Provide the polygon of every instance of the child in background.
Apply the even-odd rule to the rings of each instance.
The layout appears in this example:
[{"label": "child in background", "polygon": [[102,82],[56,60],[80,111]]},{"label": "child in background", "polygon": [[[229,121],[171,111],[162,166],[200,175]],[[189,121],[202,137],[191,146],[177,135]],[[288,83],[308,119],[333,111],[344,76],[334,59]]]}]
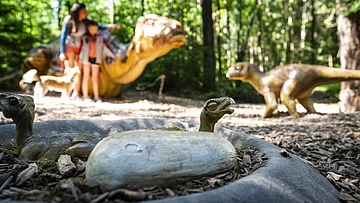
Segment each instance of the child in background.
[{"label": "child in background", "polygon": [[[65,17],[63,26],[60,38],[60,55],[59,57],[60,61],[66,62],[65,69],[68,67],[72,68],[78,66],[77,61],[79,54],[80,49],[79,48],[82,35],[83,37],[86,33],[86,28],[90,20],[87,17],[87,10],[85,5],[81,3],[74,3],[70,11],[70,16]],[[116,24],[110,24],[106,25],[100,25],[98,29],[102,29],[113,28],[120,29],[120,26]],[[76,84],[77,85],[73,95],[75,99],[79,98],[80,84]],[[81,79],[81,74],[79,74],[78,79],[79,83],[80,83]]]},{"label": "child in background", "polygon": [[90,99],[88,95],[88,83],[91,74],[94,98],[93,98],[95,102],[101,102],[101,99],[99,95],[99,78],[100,64],[102,60],[102,56],[104,45],[112,52],[115,58],[115,55],[109,47],[100,32],[98,32],[98,23],[89,19],[87,26],[88,30],[88,34],[82,37],[80,48],[80,61],[83,65],[83,72],[82,89],[83,97],[84,101],[89,101]]}]

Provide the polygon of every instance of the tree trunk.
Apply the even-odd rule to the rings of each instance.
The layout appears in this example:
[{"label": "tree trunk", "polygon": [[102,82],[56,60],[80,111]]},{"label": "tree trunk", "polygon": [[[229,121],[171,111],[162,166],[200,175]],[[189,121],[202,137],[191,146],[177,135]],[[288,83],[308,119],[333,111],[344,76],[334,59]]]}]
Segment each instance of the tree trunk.
[{"label": "tree trunk", "polygon": [[299,54],[298,58],[297,63],[301,63],[304,61],[304,57],[305,51],[304,51],[306,39],[306,23],[308,20],[308,18],[306,12],[306,7],[303,1],[299,1],[298,3],[298,7],[301,8],[301,20],[300,37],[300,43]]},{"label": "tree trunk", "polygon": [[311,28],[311,44],[313,52],[312,54],[311,52],[311,62],[312,64],[316,64],[317,47],[317,43],[316,22],[316,18],[315,4],[315,0],[312,0],[311,3],[311,13],[312,17]]},{"label": "tree trunk", "polygon": [[[339,45],[339,49],[341,68],[346,69],[356,70],[360,70],[360,11],[344,16],[343,12],[348,10],[348,5],[341,5],[338,10],[338,16],[337,21],[338,29]],[[340,104],[340,110],[343,112],[353,112],[360,109],[360,98],[358,89],[359,81],[354,81],[350,82],[341,82],[341,90],[339,94]],[[337,0],[338,5],[342,1]]]},{"label": "tree trunk", "polygon": [[215,74],[216,70],[215,66],[214,43],[214,32],[212,14],[212,1],[210,0],[203,0],[201,4],[202,8],[203,31],[203,35],[204,55],[204,69],[203,76],[204,90],[209,91],[215,90]]},{"label": "tree trunk", "polygon": [[237,3],[238,6],[237,9],[239,13],[239,17],[237,19],[238,28],[237,37],[237,62],[242,62],[244,59],[245,55],[244,48],[243,50],[241,41],[242,32],[241,34],[242,20],[242,0],[239,0]]},{"label": "tree trunk", "polygon": [[141,3],[141,7],[142,5],[141,10],[141,15],[144,16],[145,10],[145,0],[142,0]]},{"label": "tree trunk", "polygon": [[257,15],[258,23],[257,42],[256,50],[257,56],[258,66],[261,71],[264,71],[263,57],[262,48],[262,35],[264,30],[263,29],[262,15],[263,15],[261,7],[262,5],[262,4],[261,0],[258,0],[258,5],[261,5],[259,8]]},{"label": "tree trunk", "polygon": [[62,0],[58,0],[58,6],[59,6],[57,10],[57,15],[58,27],[60,31],[62,28],[62,23],[60,13],[61,12]]},{"label": "tree trunk", "polygon": [[283,44],[285,51],[285,63],[287,64],[292,63],[293,57],[292,58],[293,52],[293,28],[292,7],[292,4],[287,1],[283,1],[284,10],[285,10],[284,14],[285,18],[284,20],[285,22],[285,26],[284,31],[285,29],[284,38],[284,44]]},{"label": "tree trunk", "polygon": [[222,54],[221,50],[222,46],[221,31],[221,21],[220,17],[221,8],[219,0],[217,2],[217,9],[216,20],[217,26],[216,30],[217,38],[217,58],[219,67],[218,70],[218,77],[221,77],[222,75]]},{"label": "tree trunk", "polygon": [[70,12],[72,5],[69,0],[66,0],[65,5],[66,3],[67,13],[71,13]]}]

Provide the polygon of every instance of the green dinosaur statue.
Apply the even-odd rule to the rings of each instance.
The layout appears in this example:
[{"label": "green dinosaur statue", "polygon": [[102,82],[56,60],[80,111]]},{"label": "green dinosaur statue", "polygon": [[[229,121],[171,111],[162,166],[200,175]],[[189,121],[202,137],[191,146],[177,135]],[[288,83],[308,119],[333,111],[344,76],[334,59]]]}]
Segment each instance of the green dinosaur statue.
[{"label": "green dinosaur statue", "polygon": [[[34,135],[33,131],[34,113],[35,104],[32,97],[24,95],[20,95],[12,93],[0,93],[0,111],[3,112],[4,116],[13,120],[16,125],[16,146],[19,153],[22,158],[30,160],[36,160],[42,158],[42,157],[56,160],[61,154],[66,154],[83,159],[86,159],[96,144],[100,141],[98,137],[89,134],[79,133],[61,133],[54,136],[38,135]],[[230,108],[230,105],[234,103],[233,99],[226,97],[215,99],[211,99],[206,102],[203,108],[200,118],[200,131],[213,132],[215,123],[225,114],[231,114],[234,110]]]},{"label": "green dinosaur statue", "polygon": [[207,100],[202,109],[200,116],[200,124],[199,131],[206,132],[214,132],[214,129],[215,125],[218,121],[220,119],[226,114],[232,114],[234,111],[234,109],[230,108],[230,105],[235,104],[235,102],[232,98],[228,97],[219,97],[221,98],[211,99]]},{"label": "green dinosaur statue", "polygon": [[91,151],[99,141],[99,138],[92,135],[80,133],[62,133],[55,136],[38,135],[34,135],[33,131],[34,111],[35,105],[32,97],[24,95],[19,95],[11,93],[0,93],[0,110],[6,118],[11,118],[16,125],[16,147],[21,157],[27,160],[36,160],[42,158],[47,158],[57,160],[61,154],[66,154],[86,160]]},{"label": "green dinosaur statue", "polygon": [[356,70],[347,70],[314,65],[300,64],[292,64],[283,66],[279,66],[266,73],[261,72],[256,65],[242,62],[241,63],[237,63],[228,69],[227,77],[232,80],[242,80],[250,83],[259,93],[263,95],[266,105],[266,109],[263,118],[269,118],[277,108],[280,101],[287,107],[289,114],[297,118],[301,116],[296,109],[296,100],[310,113],[316,113],[313,103],[309,97],[312,95],[314,88],[321,85],[353,80],[360,80],[360,71]]}]

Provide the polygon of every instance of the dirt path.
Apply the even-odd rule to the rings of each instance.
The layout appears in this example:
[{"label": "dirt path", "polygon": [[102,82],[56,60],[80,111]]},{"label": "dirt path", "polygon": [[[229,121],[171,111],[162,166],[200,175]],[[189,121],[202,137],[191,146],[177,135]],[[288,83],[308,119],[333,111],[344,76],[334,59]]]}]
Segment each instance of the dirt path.
[{"label": "dirt path", "polygon": [[[265,104],[236,104],[234,114],[226,116],[217,124],[235,130],[242,131],[265,140],[296,154],[312,165],[340,190],[340,199],[347,202],[360,201],[360,113],[344,114],[339,113],[338,104],[315,103],[315,107],[319,114],[304,114],[305,110],[301,107],[297,107],[303,116],[297,120],[285,113],[285,106],[280,106],[280,112],[276,117],[262,120],[260,115],[265,111]],[[156,95],[143,92],[127,92],[122,100],[116,99],[105,100],[101,103],[87,102],[61,102],[59,97],[50,96],[42,103],[38,103],[36,107],[36,121],[71,119],[113,120],[134,117],[158,117],[183,119],[198,122],[198,117],[204,102],[187,99],[165,96],[160,98]],[[11,123],[10,119],[5,119],[0,113],[0,123]]]}]

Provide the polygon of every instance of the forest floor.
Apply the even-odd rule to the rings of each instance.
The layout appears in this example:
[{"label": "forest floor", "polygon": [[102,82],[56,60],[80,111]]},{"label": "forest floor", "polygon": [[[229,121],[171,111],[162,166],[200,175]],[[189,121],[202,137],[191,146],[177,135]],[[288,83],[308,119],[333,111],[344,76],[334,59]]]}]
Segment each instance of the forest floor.
[{"label": "forest floor", "polygon": [[[267,119],[260,118],[265,109],[265,104],[234,104],[235,112],[231,115],[227,115],[219,121],[218,125],[246,133],[265,140],[301,157],[304,161],[313,166],[339,190],[339,199],[343,202],[360,202],[360,113],[344,114],[339,112],[338,103],[320,103],[315,103],[315,109],[320,113],[316,114],[305,114],[305,110],[301,106],[297,106],[302,116],[296,119],[288,115],[284,106],[279,106],[279,112],[275,117]],[[137,117],[155,117],[185,119],[199,122],[199,115],[204,101],[167,96],[158,97],[157,95],[147,92],[129,91],[124,93],[122,99],[105,99],[102,103],[86,102],[80,101],[63,103],[57,96],[47,96],[43,103],[36,104],[36,121],[81,119],[104,120],[112,120]],[[0,124],[13,122],[4,118],[0,113]]]}]

